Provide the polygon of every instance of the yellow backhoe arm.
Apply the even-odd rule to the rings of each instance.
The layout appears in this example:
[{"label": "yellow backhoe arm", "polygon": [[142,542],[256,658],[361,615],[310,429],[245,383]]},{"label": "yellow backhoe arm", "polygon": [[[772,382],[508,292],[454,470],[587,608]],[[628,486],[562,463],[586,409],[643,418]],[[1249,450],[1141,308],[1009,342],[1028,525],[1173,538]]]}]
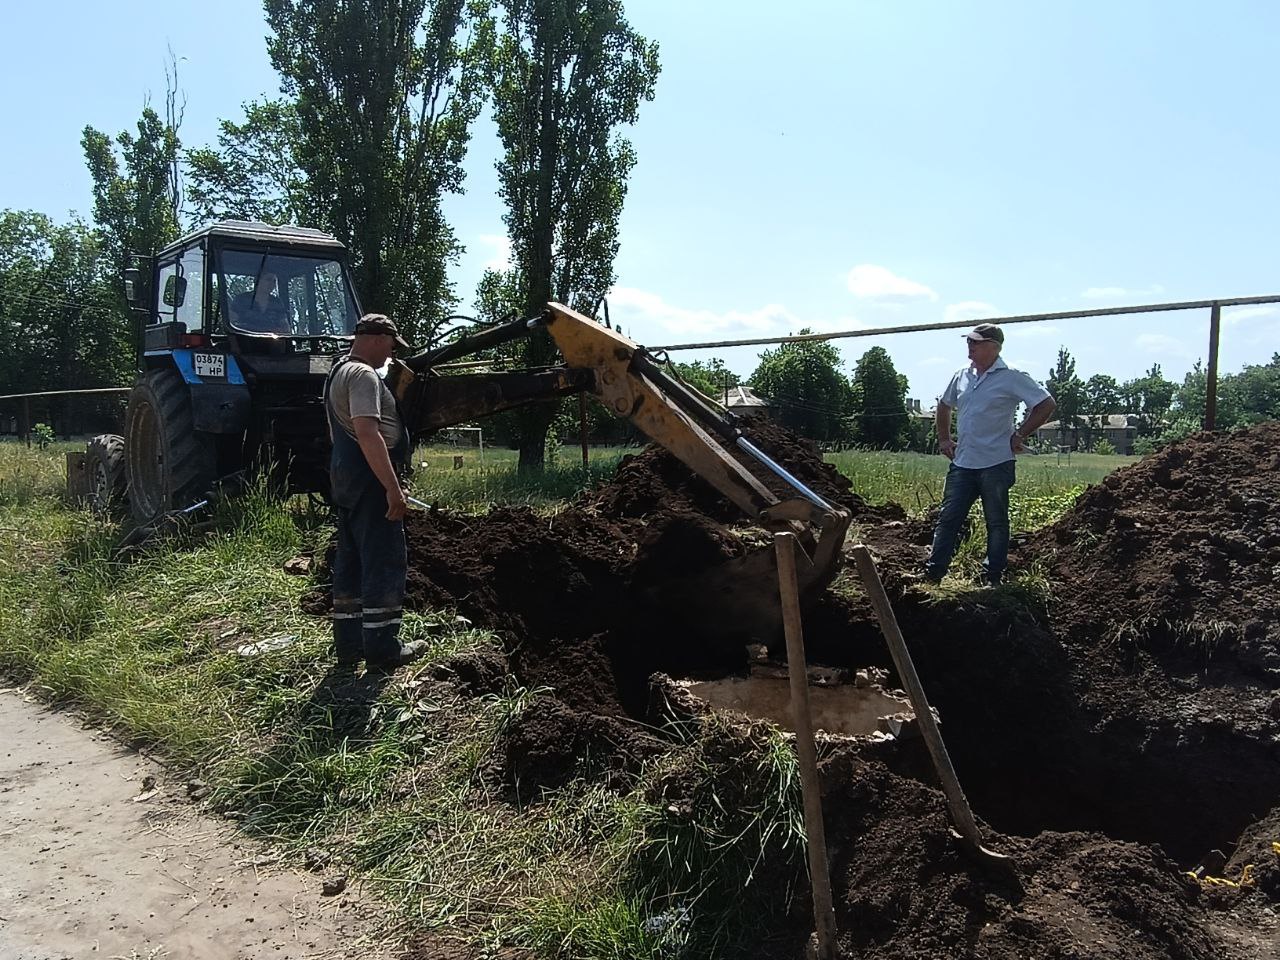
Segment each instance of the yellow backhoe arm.
[{"label": "yellow backhoe arm", "polygon": [[[802,590],[825,584],[834,576],[850,519],[848,512],[822,498],[744,438],[731,420],[713,408],[708,400],[664,372],[638,343],[561,304],[550,303],[543,318],[489,329],[472,339],[409,359],[407,364],[395,364],[389,380],[412,432],[416,434],[507,409],[531,401],[584,390],[592,393],[612,412],[627,419],[767,529],[796,531],[803,546],[797,572]],[[505,373],[435,377],[428,372],[437,363],[523,335],[543,323],[566,361],[564,367],[536,373]],[[742,463],[745,458],[778,476],[795,491],[795,496],[781,501]],[[772,563],[773,551],[742,558],[740,572],[718,571],[727,586],[766,572],[746,569]],[[730,452],[730,446],[740,451],[741,458]]]}]

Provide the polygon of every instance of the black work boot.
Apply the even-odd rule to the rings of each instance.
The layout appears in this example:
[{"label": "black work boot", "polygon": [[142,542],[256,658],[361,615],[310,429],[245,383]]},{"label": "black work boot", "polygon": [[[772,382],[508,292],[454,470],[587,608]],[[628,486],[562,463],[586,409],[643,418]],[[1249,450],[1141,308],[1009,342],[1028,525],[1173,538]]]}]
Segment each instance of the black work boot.
[{"label": "black work boot", "polygon": [[409,664],[421,659],[427,651],[428,646],[425,641],[416,640],[401,644],[398,652],[389,657],[367,658],[367,670],[372,671],[381,671],[388,672]]}]

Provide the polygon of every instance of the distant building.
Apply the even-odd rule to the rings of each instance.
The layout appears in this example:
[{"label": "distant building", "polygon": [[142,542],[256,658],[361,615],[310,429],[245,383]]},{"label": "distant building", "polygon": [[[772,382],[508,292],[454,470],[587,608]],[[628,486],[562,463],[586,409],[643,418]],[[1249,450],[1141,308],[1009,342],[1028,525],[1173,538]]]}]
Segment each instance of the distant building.
[{"label": "distant building", "polygon": [[741,385],[727,388],[724,404],[729,411],[740,416],[767,416],[772,414],[773,408],[768,402],[758,396],[748,387]]},{"label": "distant building", "polygon": [[909,417],[922,420],[933,421],[935,418],[936,411],[932,410],[926,411],[922,410],[920,399],[908,398],[906,402],[907,410]]},{"label": "distant building", "polygon": [[1053,446],[1074,451],[1084,449],[1086,444],[1095,445],[1104,438],[1113,446],[1117,454],[1132,455],[1137,433],[1138,418],[1134,415],[1118,414],[1092,415],[1078,418],[1079,424],[1075,429],[1057,420],[1047,422],[1034,432],[1036,439]]}]

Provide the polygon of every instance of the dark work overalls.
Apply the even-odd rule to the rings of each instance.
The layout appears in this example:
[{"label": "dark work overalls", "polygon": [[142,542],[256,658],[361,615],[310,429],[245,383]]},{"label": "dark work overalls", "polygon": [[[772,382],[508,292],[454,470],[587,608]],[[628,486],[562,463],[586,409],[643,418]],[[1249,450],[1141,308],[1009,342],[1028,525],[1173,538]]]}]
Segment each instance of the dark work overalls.
[{"label": "dark work overalls", "polygon": [[[325,385],[324,399],[332,440],[330,471],[331,495],[337,516],[337,549],[333,570],[333,620],[335,653],[339,663],[352,663],[363,658],[372,663],[394,659],[400,652],[399,634],[405,588],[407,564],[403,522],[386,520],[386,490],[373,472],[355,438],[347,432],[335,416],[330,401],[330,385],[339,368],[352,360],[348,357],[336,362]],[[388,453],[398,475],[404,474],[411,446],[402,422],[400,441]]]}]

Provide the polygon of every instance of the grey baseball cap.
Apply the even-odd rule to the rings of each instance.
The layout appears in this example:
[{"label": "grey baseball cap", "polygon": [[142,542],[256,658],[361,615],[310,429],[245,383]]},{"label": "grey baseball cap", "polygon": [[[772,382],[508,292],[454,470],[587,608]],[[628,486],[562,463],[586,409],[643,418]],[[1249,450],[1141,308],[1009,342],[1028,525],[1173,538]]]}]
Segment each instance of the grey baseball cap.
[{"label": "grey baseball cap", "polygon": [[963,336],[970,341],[991,341],[1003,344],[1004,340],[1004,334],[1001,328],[994,324],[984,323],[978,325]]},{"label": "grey baseball cap", "polygon": [[380,314],[365,314],[357,323],[354,331],[355,335],[389,335],[395,338],[396,343],[403,348],[409,349],[410,345],[401,336],[394,322],[384,315]]}]

